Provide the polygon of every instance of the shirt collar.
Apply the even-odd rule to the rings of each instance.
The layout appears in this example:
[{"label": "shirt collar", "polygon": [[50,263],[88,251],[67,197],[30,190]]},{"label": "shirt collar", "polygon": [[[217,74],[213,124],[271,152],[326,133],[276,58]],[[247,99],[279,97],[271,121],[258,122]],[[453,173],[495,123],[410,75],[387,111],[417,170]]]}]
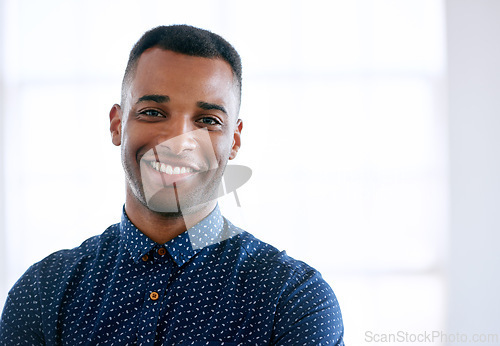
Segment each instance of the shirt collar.
[{"label": "shirt collar", "polygon": [[136,263],[157,244],[140,231],[129,219],[125,211],[125,206],[123,208],[120,225],[120,238],[124,245],[125,249],[127,249],[130,254],[132,258]]},{"label": "shirt collar", "polygon": [[[192,227],[175,238],[163,245],[167,250],[178,266],[180,266],[186,262],[193,256],[202,249],[206,247],[223,241],[238,233],[240,229],[235,230],[227,227],[226,223],[217,204],[213,211],[209,215]],[[153,248],[161,246],[149,238],[143,233],[130,221],[123,207],[122,216],[120,226],[121,239],[122,239],[126,248],[135,262],[137,262]]]}]

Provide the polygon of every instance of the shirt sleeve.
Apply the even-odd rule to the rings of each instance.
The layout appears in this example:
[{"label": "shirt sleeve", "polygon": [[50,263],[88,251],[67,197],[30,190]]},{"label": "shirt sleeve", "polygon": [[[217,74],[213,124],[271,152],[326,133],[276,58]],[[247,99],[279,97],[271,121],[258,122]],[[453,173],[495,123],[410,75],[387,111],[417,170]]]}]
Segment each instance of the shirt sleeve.
[{"label": "shirt sleeve", "polygon": [[286,286],[281,296],[277,307],[272,345],[331,345],[344,346],[343,338],[344,328],[340,308],[334,292],[317,271],[313,270],[304,275],[295,275]]},{"label": "shirt sleeve", "polygon": [[32,266],[18,281],[11,290],[8,295],[0,321],[0,345],[45,345],[42,329],[40,305],[38,291],[38,285],[34,268]]}]

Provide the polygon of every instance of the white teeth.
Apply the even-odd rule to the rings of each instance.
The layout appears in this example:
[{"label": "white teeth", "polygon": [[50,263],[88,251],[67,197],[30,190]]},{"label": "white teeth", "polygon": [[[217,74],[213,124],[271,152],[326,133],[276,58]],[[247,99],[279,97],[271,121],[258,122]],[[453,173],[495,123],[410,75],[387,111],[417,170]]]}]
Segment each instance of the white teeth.
[{"label": "white teeth", "polygon": [[193,168],[187,167],[173,167],[170,165],[166,165],[166,164],[155,161],[150,163],[151,167],[160,172],[162,172],[170,175],[173,174],[181,174],[194,172]]}]

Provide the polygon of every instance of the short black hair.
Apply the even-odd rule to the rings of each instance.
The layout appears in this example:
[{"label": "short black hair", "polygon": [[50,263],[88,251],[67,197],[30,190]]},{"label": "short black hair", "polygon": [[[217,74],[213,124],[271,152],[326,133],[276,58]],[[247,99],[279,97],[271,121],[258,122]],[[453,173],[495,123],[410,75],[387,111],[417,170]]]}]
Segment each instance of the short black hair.
[{"label": "short black hair", "polygon": [[171,25],[169,26],[158,26],[146,32],[133,47],[130,53],[122,84],[122,103],[125,98],[124,94],[126,85],[130,80],[134,73],[139,59],[143,52],[152,47],[157,47],[179,53],[192,56],[210,58],[216,58],[225,60],[231,67],[239,93],[240,103],[241,101],[242,75],[242,69],[241,58],[233,46],[223,38],[218,35],[206,30],[187,25]]}]

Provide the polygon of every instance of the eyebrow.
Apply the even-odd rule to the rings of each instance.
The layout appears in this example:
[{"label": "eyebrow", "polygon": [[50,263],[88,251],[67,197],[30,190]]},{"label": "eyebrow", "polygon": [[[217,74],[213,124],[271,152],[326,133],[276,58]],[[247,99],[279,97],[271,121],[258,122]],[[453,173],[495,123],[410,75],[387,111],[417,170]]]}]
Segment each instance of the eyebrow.
[{"label": "eyebrow", "polygon": [[[144,95],[140,97],[136,103],[137,104],[142,102],[151,101],[158,103],[165,103],[170,101],[170,97],[166,95],[152,94],[147,94],[149,95]],[[197,104],[198,107],[204,110],[218,110],[222,112],[227,115],[228,115],[227,110],[221,105],[213,103],[210,103],[202,101],[198,101]]]},{"label": "eyebrow", "polygon": [[170,100],[169,96],[165,95],[152,94],[150,95],[145,95],[139,98],[136,104],[141,103],[139,102],[152,101],[158,103],[165,103],[170,101]]},{"label": "eyebrow", "polygon": [[221,105],[200,101],[196,103],[198,107],[204,110],[218,110],[222,112],[227,115],[228,114],[225,108]]}]

